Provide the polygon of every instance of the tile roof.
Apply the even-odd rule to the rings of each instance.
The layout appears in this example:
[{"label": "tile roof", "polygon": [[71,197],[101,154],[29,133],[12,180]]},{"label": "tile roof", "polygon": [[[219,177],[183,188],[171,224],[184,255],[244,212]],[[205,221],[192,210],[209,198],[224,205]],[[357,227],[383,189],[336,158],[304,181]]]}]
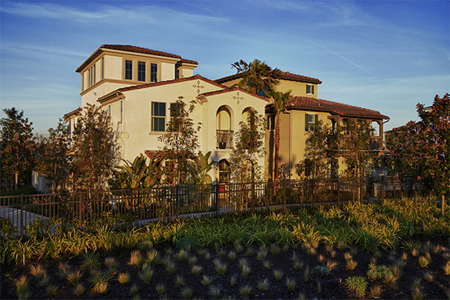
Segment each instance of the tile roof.
[{"label": "tile roof", "polygon": [[100,48],[116,50],[123,51],[139,53],[154,55],[179,59],[183,62],[195,64],[199,65],[198,64],[198,62],[191,60],[183,59],[181,56],[166,52],[149,49],[141,47],[134,46],[128,45],[120,45],[106,44],[102,44]]},{"label": "tile roof", "polygon": [[187,63],[191,64],[198,65],[197,61],[185,59],[178,55],[166,52],[154,50],[146,48],[129,45],[103,44],[87,59],[76,69],[76,72],[80,72],[87,66],[105,49],[130,52],[146,54],[159,56],[177,59],[182,63]]},{"label": "tile roof", "polygon": [[380,119],[389,119],[389,117],[381,114],[380,112],[359,107],[339,103],[326,100],[313,98],[311,97],[298,96],[290,99],[286,105],[286,109],[291,110],[306,110],[315,111],[328,112],[332,114],[336,114],[341,116],[352,117],[358,117]]},{"label": "tile roof", "polygon": [[81,107],[79,108],[78,108],[64,115],[63,118],[66,119],[70,118],[71,116],[75,116],[81,113],[82,109]]},{"label": "tile roof", "polygon": [[109,98],[111,95],[127,91],[140,89],[144,88],[153,87],[182,82],[193,80],[202,80],[214,85],[218,87],[218,88],[225,89],[226,87],[219,84],[218,83],[201,76],[202,75],[196,75],[172,80],[162,81],[154,83],[150,83],[132,86],[120,88],[113,91],[99,98],[97,101],[101,103],[105,100]]},{"label": "tile roof", "polygon": [[[280,79],[284,79],[285,80],[301,82],[317,84],[321,84],[322,82],[318,79],[301,75],[296,74],[288,72],[284,72],[282,71],[280,75]],[[239,74],[235,74],[214,80],[219,83],[222,83],[241,78],[242,74],[243,73],[237,73]]]},{"label": "tile roof", "polygon": [[200,94],[197,96],[202,96],[206,97],[214,95],[222,94],[223,93],[227,93],[232,91],[236,91],[245,93],[250,95],[261,99],[267,102],[269,102],[269,99],[247,91],[234,85],[235,86],[230,87],[226,87],[225,89],[213,91],[205,93]]}]

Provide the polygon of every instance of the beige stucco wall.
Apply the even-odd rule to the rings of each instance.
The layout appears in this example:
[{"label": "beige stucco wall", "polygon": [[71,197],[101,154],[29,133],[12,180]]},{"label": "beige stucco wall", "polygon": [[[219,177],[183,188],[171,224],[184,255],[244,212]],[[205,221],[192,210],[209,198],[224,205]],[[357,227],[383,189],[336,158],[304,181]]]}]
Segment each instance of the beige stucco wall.
[{"label": "beige stucco wall", "polygon": [[181,68],[180,77],[182,78],[189,77],[193,76],[193,69],[187,68]]},{"label": "beige stucco wall", "polygon": [[[317,84],[313,84],[301,82],[292,81],[284,80],[280,80],[280,84],[276,86],[276,90],[279,91],[286,92],[291,89],[291,95],[294,96],[306,96],[316,98],[318,97],[318,86]],[[307,91],[307,85],[313,85],[314,87],[314,94],[308,94]]]},{"label": "beige stucco wall", "polygon": [[[168,120],[170,103],[175,102],[179,96],[183,96],[186,103],[196,99],[198,84],[197,79],[123,92],[125,98],[103,103],[104,109],[108,111],[111,105],[111,112],[112,126],[117,132],[123,158],[132,162],[136,156],[148,150],[157,150],[164,146],[158,139],[162,132],[151,132],[151,102],[166,102],[166,124]],[[211,160],[217,162],[223,159],[228,159],[231,153],[231,149],[217,149],[216,134],[217,114],[221,106],[227,106],[231,114],[232,129],[236,131],[241,120],[241,116],[247,108],[251,108],[263,116],[267,102],[260,98],[241,92],[239,103],[234,97],[238,96],[236,90],[218,94],[197,100],[194,111],[190,116],[194,121],[200,146],[199,150],[205,153],[212,150]],[[220,90],[218,86],[200,79],[201,93]],[[123,101],[123,121],[120,123],[120,101]],[[217,175],[217,171],[214,167],[210,174],[215,181]],[[264,166],[264,157],[258,163]]]},{"label": "beige stucco wall", "polygon": [[[305,120],[306,114],[318,114],[318,120],[323,122],[325,124],[331,124],[331,121],[328,119],[329,113],[309,111],[292,110],[287,113],[280,113],[280,136],[279,159],[278,167],[284,164],[290,165],[291,169],[291,179],[294,179],[298,177],[295,173],[295,165],[305,158],[305,154],[306,140],[308,136],[305,127]],[[266,145],[269,145],[269,141],[271,132],[267,130],[266,135]],[[266,165],[269,166],[269,148],[266,154]],[[275,137],[275,130],[273,133]]]},{"label": "beige stucco wall", "polygon": [[175,64],[173,63],[169,63],[161,62],[160,67],[160,81],[173,80],[175,77]]}]

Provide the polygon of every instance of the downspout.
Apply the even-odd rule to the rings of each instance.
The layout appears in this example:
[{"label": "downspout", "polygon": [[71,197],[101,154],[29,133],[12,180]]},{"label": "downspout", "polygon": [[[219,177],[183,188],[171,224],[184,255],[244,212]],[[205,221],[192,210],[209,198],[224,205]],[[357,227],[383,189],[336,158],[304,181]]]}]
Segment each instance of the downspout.
[{"label": "downspout", "polygon": [[289,116],[289,149],[289,181],[291,181],[291,115],[290,111],[287,111],[286,108],[282,111],[284,115],[285,114],[288,114]]}]

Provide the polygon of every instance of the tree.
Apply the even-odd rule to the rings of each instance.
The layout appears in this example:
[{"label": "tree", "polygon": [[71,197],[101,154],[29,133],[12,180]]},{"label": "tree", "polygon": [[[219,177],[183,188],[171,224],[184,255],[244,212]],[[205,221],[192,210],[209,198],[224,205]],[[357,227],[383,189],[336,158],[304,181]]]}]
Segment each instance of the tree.
[{"label": "tree", "polygon": [[[242,78],[238,85],[240,87],[245,89],[250,92],[269,98],[273,105],[274,113],[276,118],[275,129],[275,156],[273,160],[275,161],[274,174],[274,179],[278,181],[278,163],[280,138],[279,127],[279,115],[284,109],[285,104],[290,97],[290,91],[285,93],[276,91],[275,88],[279,83],[281,72],[278,68],[273,69],[264,62],[256,59],[249,64],[242,60],[231,65],[236,68],[237,72],[242,74]],[[272,166],[272,159],[273,155],[269,155],[270,159],[270,163]],[[269,168],[270,173],[272,168]],[[273,151],[271,146],[270,149]]]},{"label": "tree", "polygon": [[259,166],[258,162],[260,158],[264,157],[265,153],[264,141],[265,135],[265,123],[263,115],[258,116],[254,111],[249,111],[247,122],[240,122],[239,130],[235,136],[235,147],[233,147],[230,157],[230,162],[233,167],[230,174],[232,181],[240,183],[241,182],[252,182],[261,180],[262,178],[261,166]]},{"label": "tree", "polygon": [[339,158],[343,159],[347,167],[344,173],[348,176],[358,178],[364,176],[365,171],[369,170],[372,163],[373,157],[370,150],[371,138],[373,131],[371,124],[364,120],[358,119],[359,120],[348,119],[334,130],[330,126],[319,121],[309,133],[306,145],[306,159],[296,166],[297,172],[299,176],[303,176],[317,178],[334,177],[338,175],[330,173],[330,168]]},{"label": "tree", "polygon": [[73,186],[75,190],[103,190],[107,188],[107,181],[112,176],[114,169],[118,164],[120,158],[120,154],[118,150],[117,135],[113,131],[110,125],[110,118],[107,113],[98,106],[88,104],[83,108],[81,116],[78,119],[75,125],[72,140],[72,147],[71,151],[72,157]]},{"label": "tree", "polygon": [[340,157],[339,148],[340,132],[332,129],[329,125],[319,121],[309,133],[306,144],[305,154],[306,158],[296,165],[296,173],[302,178],[327,178],[330,174],[330,167],[332,163]]},{"label": "tree", "polygon": [[450,184],[449,180],[450,170],[450,161],[449,157],[450,153],[450,101],[448,93],[441,98],[436,94],[432,107],[426,108],[421,103],[417,104],[417,111],[421,121],[417,122],[409,122],[404,126],[395,130],[390,134],[388,142],[388,147],[395,157],[400,157],[402,162],[399,166],[402,173],[417,174],[421,174],[424,182],[430,185],[442,199],[442,213],[444,216],[445,210],[445,194],[450,191]]},{"label": "tree", "polygon": [[167,125],[166,132],[157,139],[165,144],[161,149],[161,158],[165,160],[165,181],[173,185],[187,182],[189,178],[190,164],[194,158],[199,147],[198,140],[193,120],[189,116],[193,111],[195,107],[195,101],[191,101],[189,107],[186,108],[186,104],[182,99],[184,98],[180,96],[177,101],[171,105],[170,110],[171,117]]},{"label": "tree", "polygon": [[279,82],[281,71],[277,68],[273,69],[264,62],[257,59],[250,63],[246,63],[245,61],[241,60],[232,64],[232,67],[236,68],[238,75],[239,73],[243,74],[241,81],[238,84],[238,86],[250,92],[266,97],[266,93],[272,91]]},{"label": "tree", "polygon": [[114,173],[114,178],[111,184],[112,188],[123,189],[146,188],[152,187],[160,182],[161,174],[161,159],[150,159],[147,165],[147,159],[142,153],[134,159],[133,163],[123,160],[124,163],[125,164],[117,167]]},{"label": "tree", "polygon": [[442,215],[445,215],[445,194],[450,191],[450,180],[449,182],[450,169],[450,101],[448,92],[442,99],[436,94],[433,104],[428,110],[421,104],[417,105],[418,114],[422,121],[418,123],[418,139],[423,143],[417,143],[421,147],[423,172],[425,177],[429,180],[437,193],[442,199]]},{"label": "tree", "polygon": [[29,183],[31,178],[31,171],[34,165],[35,161],[34,149],[35,145],[33,138],[32,127],[32,122],[28,122],[28,118],[24,118],[24,114],[23,111],[20,112],[14,108],[3,110],[8,117],[0,119],[1,134],[0,147],[0,157],[2,176],[9,183],[8,175],[14,176],[14,186],[17,191],[19,182],[20,181]]},{"label": "tree", "polygon": [[48,130],[49,134],[49,137],[45,139],[40,143],[39,152],[36,169],[41,173],[46,175],[48,180],[51,182],[50,186],[52,192],[56,192],[59,190],[64,190],[65,186],[70,174],[70,156],[68,155],[69,149],[69,133],[67,125],[63,119],[59,119],[56,129],[51,128]]},{"label": "tree", "polygon": [[273,105],[272,107],[273,109],[272,113],[275,115],[275,154],[274,179],[278,181],[279,175],[279,168],[278,164],[279,158],[280,134],[280,114],[285,110],[285,106],[291,95],[290,96],[291,91],[285,92],[286,93],[274,91],[273,90],[268,93],[270,98]]},{"label": "tree", "polygon": [[347,167],[345,172],[350,177],[359,178],[365,176],[365,171],[369,170],[373,162],[373,156],[370,151],[371,143],[371,137],[373,134],[374,130],[366,120],[360,119],[354,120],[349,118],[340,128],[339,136],[340,136],[339,148],[341,154]]}]

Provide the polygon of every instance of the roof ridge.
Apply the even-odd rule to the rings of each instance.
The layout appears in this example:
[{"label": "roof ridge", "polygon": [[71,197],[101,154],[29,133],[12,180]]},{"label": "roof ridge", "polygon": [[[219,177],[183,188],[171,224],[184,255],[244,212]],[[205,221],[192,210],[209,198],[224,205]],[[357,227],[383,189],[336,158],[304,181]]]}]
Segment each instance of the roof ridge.
[{"label": "roof ridge", "polygon": [[222,86],[225,87],[221,90],[212,91],[199,94],[199,96],[203,96],[205,97],[217,94],[224,93],[236,90],[241,91],[252,96],[259,98],[266,101],[267,102],[269,102],[269,99],[266,98],[258,95],[254,93],[249,92],[244,89],[241,88],[236,85],[230,86],[232,87]]},{"label": "roof ridge", "polygon": [[175,83],[187,81],[200,79],[212,84],[218,87],[222,88],[226,88],[226,87],[216,82],[202,76],[198,74],[195,75],[171,80],[161,81],[153,83],[148,83],[137,85],[124,87],[116,89],[107,94],[104,95],[97,100],[98,102],[101,99],[105,98],[112,94],[119,92],[123,92],[133,90],[145,88],[158,86]]},{"label": "roof ridge", "polygon": [[[319,79],[302,75],[297,74],[288,72],[289,71],[279,71],[281,72],[280,79],[303,82],[320,84],[323,82],[319,80]],[[238,73],[232,75],[226,76],[215,80],[216,82],[221,83],[229,81],[240,78],[242,75],[242,73]]]},{"label": "roof ridge", "polygon": [[356,116],[387,119],[390,118],[377,111],[369,109],[347,104],[316,98],[305,96],[295,96],[290,99],[286,105],[287,108],[296,109],[294,108],[300,109],[322,111],[337,114],[343,116],[349,116],[358,117]]}]

